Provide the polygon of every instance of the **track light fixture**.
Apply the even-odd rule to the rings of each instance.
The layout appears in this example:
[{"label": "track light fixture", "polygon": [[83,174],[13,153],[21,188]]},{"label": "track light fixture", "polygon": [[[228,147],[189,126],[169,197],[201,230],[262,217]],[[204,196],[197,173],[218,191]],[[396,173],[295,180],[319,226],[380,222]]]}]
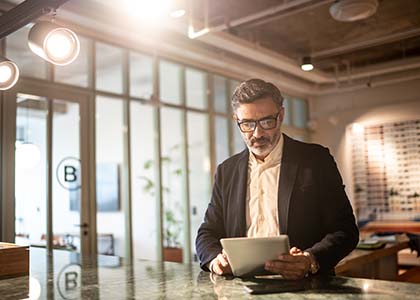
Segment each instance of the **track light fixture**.
[{"label": "track light fixture", "polygon": [[302,61],[301,68],[303,71],[310,71],[314,69],[314,67],[311,61],[311,58],[309,57],[303,57]]},{"label": "track light fixture", "polygon": [[62,27],[47,21],[42,21],[35,24],[30,30],[28,38],[28,43],[29,47],[35,54],[56,65],[67,65],[74,61],[78,56],[80,49],[80,43],[76,34],[68,28]]},{"label": "track light fixture", "polygon": [[16,83],[19,77],[19,70],[16,64],[13,62],[4,57],[0,56],[0,90],[7,90],[13,87]]}]

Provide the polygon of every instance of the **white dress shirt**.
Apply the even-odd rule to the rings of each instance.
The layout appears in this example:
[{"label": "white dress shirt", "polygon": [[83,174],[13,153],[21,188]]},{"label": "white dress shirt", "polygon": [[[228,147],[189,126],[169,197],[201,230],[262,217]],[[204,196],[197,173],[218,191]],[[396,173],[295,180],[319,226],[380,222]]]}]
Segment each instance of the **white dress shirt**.
[{"label": "white dress shirt", "polygon": [[257,159],[251,151],[249,155],[247,191],[246,200],[246,215],[247,237],[268,237],[280,235],[278,215],[278,194],[280,171],[283,148],[283,136],[281,135],[280,140],[270,154],[262,161]]}]

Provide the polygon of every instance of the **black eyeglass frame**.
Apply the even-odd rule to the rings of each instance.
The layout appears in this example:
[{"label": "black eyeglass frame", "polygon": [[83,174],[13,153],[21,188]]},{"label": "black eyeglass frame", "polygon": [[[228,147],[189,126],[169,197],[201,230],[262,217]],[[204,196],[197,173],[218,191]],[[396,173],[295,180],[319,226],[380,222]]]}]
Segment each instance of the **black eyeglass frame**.
[{"label": "black eyeglass frame", "polygon": [[[269,130],[273,129],[277,127],[278,123],[277,123],[279,115],[280,115],[280,110],[277,114],[270,116],[268,116],[258,120],[237,120],[237,124],[241,132],[246,133],[254,132],[257,126],[257,124],[264,130]],[[269,120],[274,120],[275,122],[274,126],[265,128],[262,122],[264,121],[268,121]],[[248,123],[252,124],[252,130],[243,130],[241,127],[242,123],[243,125],[244,123]]]}]

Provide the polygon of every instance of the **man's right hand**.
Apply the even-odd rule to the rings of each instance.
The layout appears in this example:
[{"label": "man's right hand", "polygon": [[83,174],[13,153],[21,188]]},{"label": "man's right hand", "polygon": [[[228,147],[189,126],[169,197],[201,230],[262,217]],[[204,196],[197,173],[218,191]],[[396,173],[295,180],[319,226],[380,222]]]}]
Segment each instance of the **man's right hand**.
[{"label": "man's right hand", "polygon": [[213,259],[210,264],[210,271],[219,275],[233,274],[225,252],[223,249],[222,253],[219,253],[216,258]]}]

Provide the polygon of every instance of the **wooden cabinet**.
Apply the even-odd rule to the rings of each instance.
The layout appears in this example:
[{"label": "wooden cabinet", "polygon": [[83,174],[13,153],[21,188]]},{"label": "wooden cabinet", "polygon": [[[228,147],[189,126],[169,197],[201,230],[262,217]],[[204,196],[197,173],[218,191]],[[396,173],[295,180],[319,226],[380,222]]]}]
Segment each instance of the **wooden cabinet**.
[{"label": "wooden cabinet", "polygon": [[19,246],[15,244],[7,243],[0,242],[0,279],[3,278],[13,277],[20,276],[29,275],[29,246]]}]

